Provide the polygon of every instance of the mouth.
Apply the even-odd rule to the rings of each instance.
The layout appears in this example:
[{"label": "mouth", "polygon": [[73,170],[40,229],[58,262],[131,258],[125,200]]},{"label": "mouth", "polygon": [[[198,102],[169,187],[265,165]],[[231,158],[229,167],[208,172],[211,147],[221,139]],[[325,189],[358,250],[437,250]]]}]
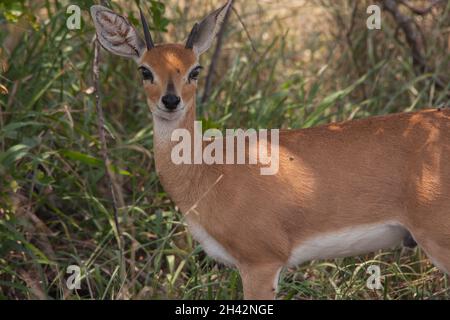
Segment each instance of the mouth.
[{"label": "mouth", "polygon": [[165,120],[176,120],[182,114],[181,111],[183,111],[185,109],[185,105],[182,106],[174,110],[169,110],[165,108],[158,105],[156,105],[156,107],[154,110],[153,114],[156,116]]},{"label": "mouth", "polygon": [[174,110],[169,110],[165,108],[162,108],[158,105],[156,106],[159,111],[167,113],[172,114],[176,113],[185,109],[185,106],[183,106],[180,108],[178,108]]}]

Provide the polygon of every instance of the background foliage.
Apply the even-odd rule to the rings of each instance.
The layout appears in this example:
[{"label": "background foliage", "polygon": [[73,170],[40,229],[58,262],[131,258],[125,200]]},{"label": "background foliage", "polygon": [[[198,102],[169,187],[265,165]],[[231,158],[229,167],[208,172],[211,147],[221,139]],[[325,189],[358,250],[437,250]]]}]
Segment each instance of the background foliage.
[{"label": "background foliage", "polygon": [[[92,83],[93,29],[87,10],[95,1],[70,1],[83,9],[81,30],[67,30],[66,25],[68,1],[38,0],[6,0],[0,4],[0,299],[40,298],[45,299],[148,299],[171,298],[197,299],[242,298],[241,284],[237,271],[220,266],[206,256],[187,231],[181,217],[160,186],[153,167],[151,116],[145,103],[134,63],[102,52],[101,79],[109,152],[116,177],[117,191],[123,202],[118,212],[124,245],[120,251],[100,147]],[[313,0],[243,1],[237,0],[227,28],[208,99],[199,99],[198,114],[209,127],[299,128],[393,112],[417,110],[429,106],[448,107],[450,92],[450,1],[409,1],[398,8],[417,32],[414,39],[422,44],[419,49],[426,67],[414,61],[407,35],[389,11],[382,11],[382,30],[368,30],[366,9],[371,0]],[[285,272],[278,296],[287,299],[450,299],[448,279],[431,264],[420,249],[410,250],[399,249],[352,258],[311,262]],[[217,0],[140,1],[151,22],[156,41],[183,41],[194,23],[220,4]],[[369,264],[381,265],[384,290],[368,290],[366,269]],[[71,292],[65,285],[68,265],[82,266],[82,288]],[[127,15],[138,26],[136,2],[113,1],[112,8]],[[208,67],[213,50],[201,60]],[[199,93],[202,98],[204,83],[202,79]]]}]

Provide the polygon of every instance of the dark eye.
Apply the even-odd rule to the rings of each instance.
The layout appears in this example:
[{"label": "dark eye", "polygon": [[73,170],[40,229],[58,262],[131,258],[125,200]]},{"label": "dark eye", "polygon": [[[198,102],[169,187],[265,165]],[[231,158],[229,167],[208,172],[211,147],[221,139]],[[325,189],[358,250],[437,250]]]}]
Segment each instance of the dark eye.
[{"label": "dark eye", "polygon": [[195,81],[198,80],[198,75],[199,77],[200,71],[204,68],[200,66],[199,66],[195,68],[190,72],[189,77],[189,82],[193,80]]},{"label": "dark eye", "polygon": [[140,72],[141,71],[143,79],[151,81],[153,84],[154,79],[153,74],[150,70],[144,67],[139,67]]}]

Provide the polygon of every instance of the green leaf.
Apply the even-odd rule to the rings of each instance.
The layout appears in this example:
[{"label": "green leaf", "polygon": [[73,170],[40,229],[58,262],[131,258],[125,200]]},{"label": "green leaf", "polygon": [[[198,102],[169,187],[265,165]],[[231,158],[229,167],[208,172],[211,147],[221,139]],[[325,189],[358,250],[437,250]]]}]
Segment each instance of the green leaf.
[{"label": "green leaf", "polygon": [[44,124],[38,122],[32,121],[28,121],[24,122],[14,122],[7,125],[3,128],[2,128],[1,132],[7,133],[15,131],[18,129],[28,126],[43,126]]},{"label": "green leaf", "polygon": [[12,147],[2,154],[0,154],[0,164],[8,168],[9,167],[17,161],[21,159],[27,155],[30,148],[28,145],[23,144],[19,144]]},{"label": "green leaf", "polygon": [[60,153],[63,156],[68,159],[81,162],[82,163],[91,166],[96,166],[96,167],[104,165],[104,162],[101,160],[92,156],[75,151],[69,150],[61,150]]},{"label": "green leaf", "polygon": [[348,95],[353,91],[360,85],[366,81],[370,76],[382,67],[385,63],[385,61],[381,61],[371,70],[345,89],[335,92],[324,98],[322,102],[318,105],[314,111],[306,120],[303,125],[304,128],[308,128],[315,125],[319,122],[320,118],[325,110],[333,104]]},{"label": "green leaf", "polygon": [[[89,166],[98,167],[103,167],[104,165],[104,161],[100,159],[80,152],[71,150],[61,150],[59,153],[64,157],[71,160],[77,161]],[[118,174],[127,176],[131,176],[131,174],[128,170],[121,169],[114,165],[111,165],[110,169],[115,173]]]}]

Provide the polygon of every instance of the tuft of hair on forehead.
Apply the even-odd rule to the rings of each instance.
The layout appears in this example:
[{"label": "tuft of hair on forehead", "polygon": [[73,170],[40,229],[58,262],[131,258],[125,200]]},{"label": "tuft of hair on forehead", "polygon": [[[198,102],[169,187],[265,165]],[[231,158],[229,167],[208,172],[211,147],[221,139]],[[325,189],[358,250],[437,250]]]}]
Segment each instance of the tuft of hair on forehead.
[{"label": "tuft of hair on forehead", "polygon": [[157,66],[166,68],[170,68],[174,70],[185,71],[197,62],[197,57],[192,50],[186,49],[184,45],[176,44],[162,44],[156,46],[151,50],[146,52],[142,58],[142,62],[146,63],[152,66]]}]

